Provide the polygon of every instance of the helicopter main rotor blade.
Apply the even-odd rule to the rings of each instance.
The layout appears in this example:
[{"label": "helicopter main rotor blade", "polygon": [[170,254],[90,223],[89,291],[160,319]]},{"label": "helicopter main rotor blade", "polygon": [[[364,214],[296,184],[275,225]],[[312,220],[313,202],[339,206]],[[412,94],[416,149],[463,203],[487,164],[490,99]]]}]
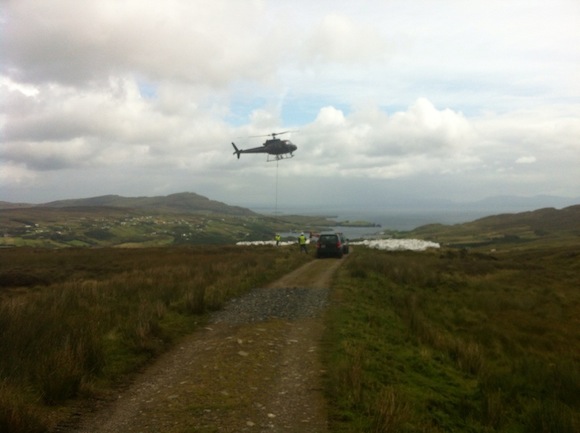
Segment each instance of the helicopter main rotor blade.
[{"label": "helicopter main rotor blade", "polygon": [[249,136],[251,138],[270,137],[276,138],[275,137],[275,136],[293,132],[298,132],[295,130],[286,130],[288,131],[276,132],[263,135],[259,135]]},{"label": "helicopter main rotor blade", "polygon": [[270,134],[273,136],[285,134],[290,132],[292,132],[288,130],[286,131],[284,131]]},{"label": "helicopter main rotor blade", "polygon": [[288,130],[281,132],[273,133],[270,135],[276,136],[274,135],[279,135],[295,132],[297,132],[297,130]]}]

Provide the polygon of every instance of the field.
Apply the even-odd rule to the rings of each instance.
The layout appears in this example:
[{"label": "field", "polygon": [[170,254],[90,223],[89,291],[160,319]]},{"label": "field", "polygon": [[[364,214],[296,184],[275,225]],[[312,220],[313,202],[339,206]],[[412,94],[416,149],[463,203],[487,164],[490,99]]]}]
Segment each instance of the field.
[{"label": "field", "polygon": [[[527,212],[489,216],[471,222],[449,226],[438,224],[433,224],[420,227],[412,231],[413,236],[423,239],[432,239],[442,244],[458,248],[478,248],[487,247],[497,249],[512,249],[516,246],[535,245],[565,245],[572,246],[577,245],[580,234],[580,204],[562,209],[546,208]],[[402,236],[408,236],[407,232]]]},{"label": "field", "polygon": [[[341,223],[322,216],[278,215],[274,217],[255,214],[246,215],[218,214],[200,211],[193,211],[185,213],[161,213],[157,210],[96,207],[62,208],[33,208],[23,208],[3,209],[0,213],[0,247],[26,247],[49,248],[78,247],[157,247],[187,245],[216,245],[233,244],[239,241],[256,241],[273,240],[276,232],[309,231],[319,232]],[[372,224],[362,222],[356,224]]]},{"label": "field", "polygon": [[97,397],[168,349],[181,337],[202,325],[206,313],[219,308],[229,298],[283,275],[312,258],[296,253],[295,249],[266,247],[258,248],[206,246],[132,249],[62,249],[56,250],[17,248],[0,250],[0,385],[0,431],[16,433],[48,431],[68,415],[73,399]]},{"label": "field", "polygon": [[328,369],[327,392],[331,407],[331,432],[340,432],[577,432],[580,428],[580,292],[578,285],[580,270],[580,252],[577,246],[546,246],[521,248],[513,245],[511,250],[493,254],[450,249],[420,253],[371,251],[360,248],[341,270],[336,282],[332,307],[328,315],[325,360]]},{"label": "field", "polygon": [[[331,432],[422,433],[458,432],[569,433],[580,431],[580,292],[579,205],[557,212],[546,210],[512,216],[492,217],[459,226],[424,226],[412,234],[427,240],[444,240],[444,247],[423,252],[386,252],[357,246],[335,276],[330,307],[327,314],[323,356]],[[48,432],[69,416],[76,403],[102,397],[182,338],[204,324],[208,313],[221,307],[229,298],[276,279],[314,258],[296,253],[296,248],[252,247],[208,245],[173,245],[164,247],[130,248],[0,248],[0,432]]]}]

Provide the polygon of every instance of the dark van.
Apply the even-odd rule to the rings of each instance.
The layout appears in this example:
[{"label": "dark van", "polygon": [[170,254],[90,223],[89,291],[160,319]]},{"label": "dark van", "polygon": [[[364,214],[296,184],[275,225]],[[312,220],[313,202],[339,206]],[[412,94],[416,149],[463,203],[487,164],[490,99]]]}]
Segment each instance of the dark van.
[{"label": "dark van", "polygon": [[348,254],[349,251],[348,242],[341,233],[334,233],[330,234],[320,234],[320,235],[316,244],[317,250],[317,257],[327,257],[331,256],[341,258],[344,254]]}]

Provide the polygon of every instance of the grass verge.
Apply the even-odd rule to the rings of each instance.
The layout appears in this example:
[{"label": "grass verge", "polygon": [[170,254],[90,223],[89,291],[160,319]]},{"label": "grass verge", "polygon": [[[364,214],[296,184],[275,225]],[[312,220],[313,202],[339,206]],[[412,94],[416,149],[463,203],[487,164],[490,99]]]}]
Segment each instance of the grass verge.
[{"label": "grass verge", "polygon": [[340,271],[335,284],[332,306],[327,317],[324,358],[328,370],[326,390],[330,402],[331,432],[553,432],[570,433],[579,431],[580,413],[580,318],[580,293],[577,286],[580,265],[578,249],[563,246],[515,251],[495,256],[486,254],[446,251],[416,253],[408,252],[382,252],[360,248]]}]

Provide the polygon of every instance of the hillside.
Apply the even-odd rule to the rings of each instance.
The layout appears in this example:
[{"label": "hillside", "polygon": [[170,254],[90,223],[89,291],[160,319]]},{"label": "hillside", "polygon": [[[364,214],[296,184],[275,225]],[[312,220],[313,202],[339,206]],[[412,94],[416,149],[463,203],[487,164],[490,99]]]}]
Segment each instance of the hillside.
[{"label": "hillside", "polygon": [[492,244],[513,243],[521,243],[533,241],[545,241],[558,240],[562,242],[577,241],[580,236],[580,205],[575,205],[561,209],[547,208],[512,214],[502,214],[485,217],[467,223],[452,225],[433,224],[422,226],[410,232],[413,236],[449,244],[453,246],[483,246]]},{"label": "hillside", "polygon": [[66,247],[109,246],[138,247],[192,244],[230,244],[244,240],[271,240],[276,232],[284,232],[312,230],[319,231],[337,223],[323,217],[286,216],[274,218],[258,214],[246,208],[228,205],[193,193],[182,193],[161,197],[141,197],[131,198],[112,195],[82,199],[56,201],[39,205],[13,204],[5,203],[0,212],[0,247],[25,246],[53,248]]},{"label": "hillside", "polygon": [[184,192],[165,196],[143,197],[125,197],[117,195],[110,195],[81,199],[75,199],[55,201],[39,205],[39,207],[60,208],[83,207],[105,207],[128,208],[138,210],[144,210],[159,213],[193,213],[208,212],[229,215],[257,215],[247,208],[228,205],[191,192]]},{"label": "hillside", "polygon": [[243,207],[231,206],[195,193],[185,192],[165,196],[143,197],[125,197],[117,195],[109,195],[87,198],[62,200],[39,204],[0,202],[0,209],[7,209],[54,208],[58,209],[71,208],[116,208],[138,210],[159,213],[213,213],[229,215],[257,215],[252,210]]},{"label": "hillside", "polygon": [[[0,202],[0,246],[24,246],[47,247],[80,246],[154,246],[182,244],[223,244],[249,240],[271,240],[276,232],[309,231],[319,232],[333,226],[349,224],[335,221],[328,217],[290,215],[271,217],[258,214],[246,208],[228,205],[194,193],[179,193],[166,196],[146,197],[125,197],[117,195],[108,195],[89,198],[55,201],[38,205]],[[396,237],[423,239],[458,248],[544,241],[577,242],[580,236],[580,204],[561,209],[545,208],[526,212],[488,216],[467,223],[452,225],[433,224],[422,226],[410,232],[387,232]]]},{"label": "hillside", "polygon": [[35,206],[35,205],[27,203],[15,203],[3,201],[0,201],[0,210],[6,209],[27,208]]}]

